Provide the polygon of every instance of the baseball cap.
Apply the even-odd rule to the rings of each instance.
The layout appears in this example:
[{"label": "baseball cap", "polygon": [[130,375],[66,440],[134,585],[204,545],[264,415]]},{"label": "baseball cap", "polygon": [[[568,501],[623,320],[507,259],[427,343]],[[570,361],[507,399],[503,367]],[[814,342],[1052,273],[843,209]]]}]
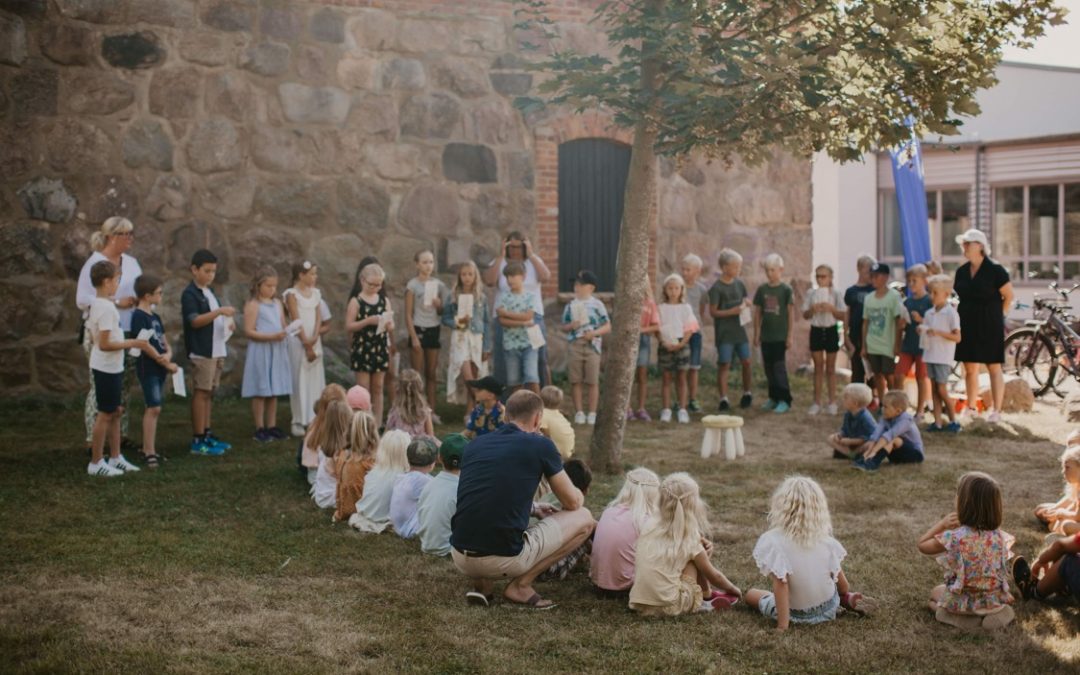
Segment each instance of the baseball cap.
[{"label": "baseball cap", "polygon": [[355,385],[348,390],[346,398],[347,402],[351,409],[356,410],[371,411],[371,399],[369,391],[365,388],[359,385]]},{"label": "baseball cap", "polygon": [[983,247],[984,255],[990,255],[990,249],[988,241],[985,233],[977,229],[972,228],[955,238],[956,243],[961,245],[965,243],[979,243]]},{"label": "baseball cap", "polygon": [[889,265],[885,263],[879,262],[873,265],[870,270],[871,274],[883,274],[887,276],[891,274],[891,269]]},{"label": "baseball cap", "polygon": [[437,449],[433,440],[426,436],[414,438],[407,448],[406,454],[410,466],[427,466],[434,463],[437,455]]},{"label": "baseball cap", "polygon": [[459,469],[464,448],[470,442],[466,437],[459,433],[453,433],[444,437],[441,445],[439,449],[439,455],[442,461],[443,466],[447,469]]},{"label": "baseball cap", "polygon": [[577,274],[575,278],[575,282],[581,284],[588,284],[595,287],[598,286],[598,278],[592,271],[585,269],[581,269]]},{"label": "baseball cap", "polygon": [[502,396],[504,389],[504,385],[495,378],[491,376],[486,376],[477,380],[470,380],[465,383],[472,388],[488,391],[497,396]]}]

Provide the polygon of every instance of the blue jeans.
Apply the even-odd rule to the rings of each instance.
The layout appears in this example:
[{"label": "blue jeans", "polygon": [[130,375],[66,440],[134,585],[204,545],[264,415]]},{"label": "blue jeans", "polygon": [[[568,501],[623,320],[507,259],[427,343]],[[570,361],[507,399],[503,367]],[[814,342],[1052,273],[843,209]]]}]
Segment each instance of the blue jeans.
[{"label": "blue jeans", "polygon": [[163,378],[156,376],[158,375],[148,374],[139,377],[139,381],[142,389],[146,408],[162,407]]},{"label": "blue jeans", "polygon": [[[507,377],[506,360],[503,345],[503,328],[497,317],[493,321],[492,346],[493,350],[492,357],[493,371],[492,375],[501,383],[510,385]],[[546,344],[539,351],[537,355],[537,371],[540,378],[539,383],[543,386],[550,384],[547,377],[548,367],[548,348]],[[538,324],[541,328],[542,334],[547,338],[546,324],[543,320],[543,315],[536,313],[535,317]]]},{"label": "blue jeans", "polygon": [[[832,598],[817,606],[805,610],[790,609],[789,614],[791,623],[812,624],[817,624],[835,620],[840,603],[839,594],[834,594]],[[775,596],[771,593],[767,593],[760,599],[758,609],[763,616],[775,620],[779,617],[775,602]]]},{"label": "blue jeans", "polygon": [[637,358],[637,367],[648,367],[650,363],[651,351],[651,334],[641,334],[639,337],[639,352]]},{"label": "blue jeans", "polygon": [[921,463],[924,459],[924,453],[905,438],[901,447],[897,448],[890,453],[883,449],[878,452],[874,457],[866,461],[867,466],[879,467],[887,457],[891,463]]},{"label": "blue jeans", "polygon": [[512,387],[524,384],[539,384],[538,361],[538,350],[531,347],[520,349],[504,350],[504,356],[506,375],[506,385]]},{"label": "blue jeans", "polygon": [[718,365],[726,365],[732,363],[733,357],[737,356],[740,361],[749,361],[751,354],[749,342],[743,342],[741,343],[723,343],[717,345],[718,355]]},{"label": "blue jeans", "polygon": [[700,370],[702,363],[702,353],[703,337],[700,331],[692,334],[689,341],[690,353],[690,363],[689,368],[692,370]]}]

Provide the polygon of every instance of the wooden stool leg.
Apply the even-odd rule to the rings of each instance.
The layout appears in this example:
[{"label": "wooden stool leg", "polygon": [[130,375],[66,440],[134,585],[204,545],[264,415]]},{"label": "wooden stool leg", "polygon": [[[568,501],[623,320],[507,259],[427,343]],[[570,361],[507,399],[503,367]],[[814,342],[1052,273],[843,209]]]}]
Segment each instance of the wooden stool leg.
[{"label": "wooden stool leg", "polygon": [[745,450],[743,438],[741,431],[741,428],[737,428],[734,430],[735,436],[736,454],[739,458],[745,455]]},{"label": "wooden stool leg", "polygon": [[727,460],[734,460],[736,456],[735,434],[735,430],[729,428],[724,430],[723,449]]}]

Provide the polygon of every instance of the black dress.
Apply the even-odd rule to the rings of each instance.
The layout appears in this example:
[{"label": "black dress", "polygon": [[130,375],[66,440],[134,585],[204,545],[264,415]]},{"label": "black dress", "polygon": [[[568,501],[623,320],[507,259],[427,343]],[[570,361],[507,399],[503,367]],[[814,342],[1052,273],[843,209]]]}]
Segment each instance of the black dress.
[{"label": "black dress", "polygon": [[[377,334],[377,326],[369,325],[354,333],[352,343],[350,366],[352,371],[373,373],[388,371],[389,357],[388,338],[386,334]],[[387,307],[387,299],[380,294],[377,304],[368,304],[359,293],[356,297],[358,304],[357,321],[383,314]]]},{"label": "black dress", "polygon": [[987,364],[1004,362],[1004,318],[1000,288],[1011,281],[1006,268],[989,258],[985,259],[972,279],[970,261],[961,266],[955,274],[954,288],[959,297],[958,311],[961,328],[961,339],[955,350],[955,361]]}]

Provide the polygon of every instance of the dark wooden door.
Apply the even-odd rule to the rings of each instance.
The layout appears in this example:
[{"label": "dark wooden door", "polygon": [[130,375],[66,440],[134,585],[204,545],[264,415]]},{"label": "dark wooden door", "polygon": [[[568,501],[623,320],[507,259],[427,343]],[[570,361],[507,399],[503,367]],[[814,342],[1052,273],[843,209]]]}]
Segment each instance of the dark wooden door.
[{"label": "dark wooden door", "polygon": [[604,139],[582,139],[561,144],[559,150],[559,291],[573,291],[573,278],[580,269],[590,269],[599,277],[599,292],[614,291],[617,255],[625,189],[631,154],[630,146]]}]

